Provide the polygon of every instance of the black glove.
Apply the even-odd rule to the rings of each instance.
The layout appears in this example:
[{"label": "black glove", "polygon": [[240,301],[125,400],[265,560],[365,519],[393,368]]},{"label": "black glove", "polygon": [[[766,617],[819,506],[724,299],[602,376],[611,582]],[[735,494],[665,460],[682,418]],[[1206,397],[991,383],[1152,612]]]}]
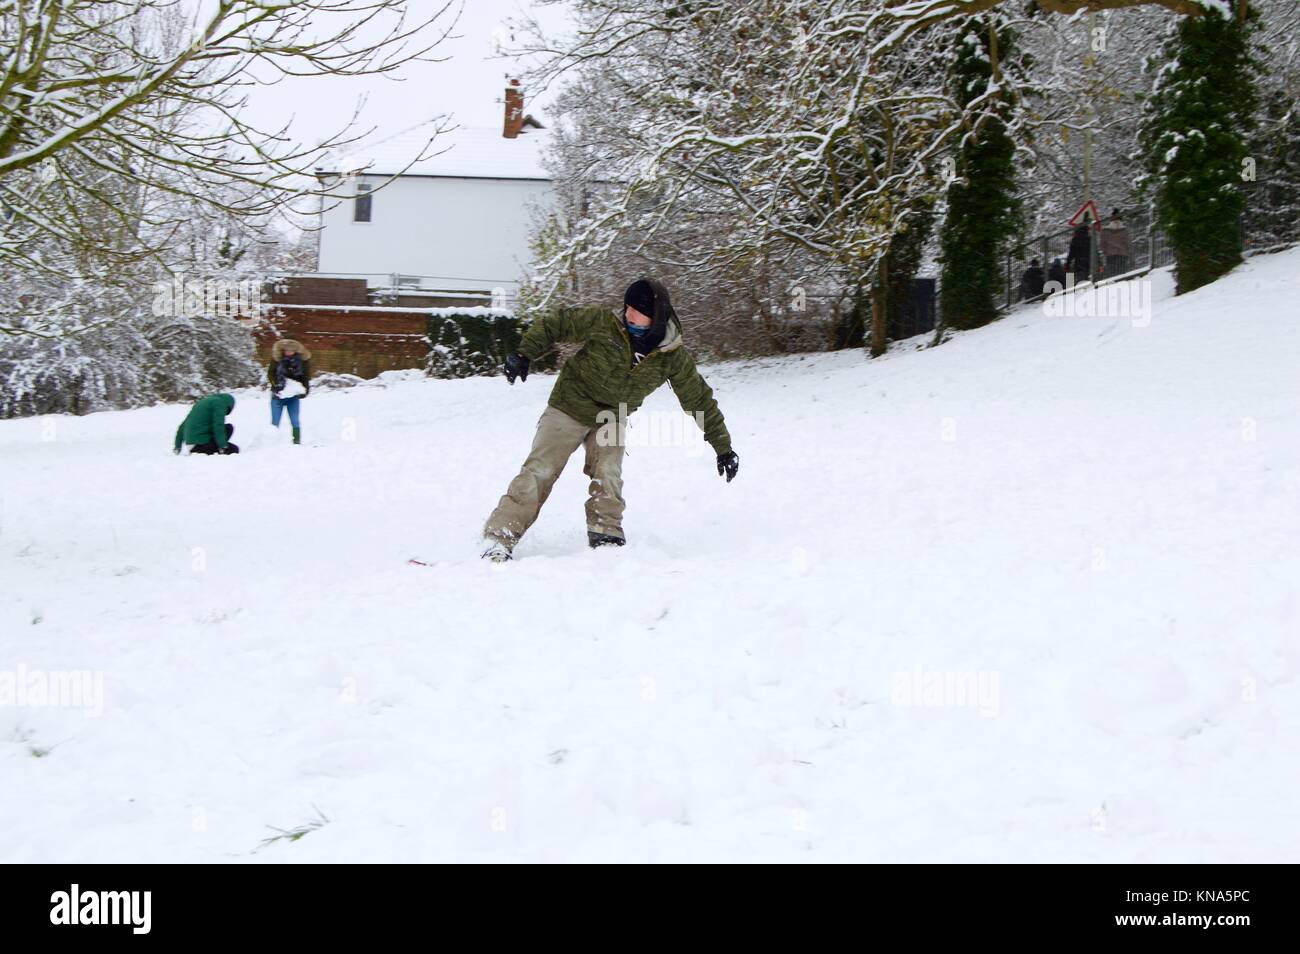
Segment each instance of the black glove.
[{"label": "black glove", "polygon": [[509,384],[513,385],[516,376],[522,381],[526,381],[529,371],[530,360],[518,353],[512,353],[505,358],[504,365],[504,371]]},{"label": "black glove", "polygon": [[739,464],[739,459],[737,454],[733,451],[728,452],[717,456],[717,471],[720,476],[725,473],[727,482],[730,482],[737,475]]}]

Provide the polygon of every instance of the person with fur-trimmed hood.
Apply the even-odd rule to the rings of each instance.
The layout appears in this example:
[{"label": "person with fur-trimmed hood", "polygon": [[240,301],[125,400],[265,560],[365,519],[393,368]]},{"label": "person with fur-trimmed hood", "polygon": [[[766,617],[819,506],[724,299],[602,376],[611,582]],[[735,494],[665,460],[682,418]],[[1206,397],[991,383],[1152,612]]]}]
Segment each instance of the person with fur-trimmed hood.
[{"label": "person with fur-trimmed hood", "polygon": [[300,343],[292,339],[280,339],[275,342],[272,349],[272,358],[267,369],[267,377],[271,390],[271,424],[278,429],[284,410],[288,411],[292,432],[292,443],[301,444],[300,412],[299,401],[310,393],[310,352]]},{"label": "person with fur-trimmed hood", "polygon": [[581,342],[582,348],[564,363],[539,423],[529,455],[485,525],[484,535],[491,545],[482,555],[497,562],[509,559],[514,546],[536,519],[569,457],[581,445],[585,452],[584,472],[591,480],[586,510],[589,547],[625,544],[621,469],[625,448],[624,423],[651,393],[668,381],[686,413],[695,417],[716,454],[717,472],[730,482],[738,473],[738,459],[716,400],[683,342],[682,328],[663,283],[645,277],[628,286],[621,311],[607,307],[561,308],[532,323],[522,337],[518,352],[506,357],[503,368],[509,384],[528,378],[529,366],[562,342]]}]

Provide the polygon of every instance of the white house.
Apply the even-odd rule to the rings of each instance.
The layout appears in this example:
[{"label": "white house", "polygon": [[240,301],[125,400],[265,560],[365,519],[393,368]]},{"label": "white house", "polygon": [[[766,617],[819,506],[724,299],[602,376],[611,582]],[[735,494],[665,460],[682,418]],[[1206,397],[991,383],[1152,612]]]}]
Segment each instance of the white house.
[{"label": "white house", "polygon": [[[318,275],[365,278],[372,289],[397,287],[414,291],[470,291],[512,299],[532,260],[527,241],[535,208],[548,204],[553,186],[540,161],[550,133],[523,111],[523,94],[514,80],[506,89],[503,128],[458,127],[439,134],[428,148],[428,129],[412,130],[341,156],[316,172],[324,184],[354,197],[324,203],[320,216]],[[413,163],[422,150],[433,155]]]}]

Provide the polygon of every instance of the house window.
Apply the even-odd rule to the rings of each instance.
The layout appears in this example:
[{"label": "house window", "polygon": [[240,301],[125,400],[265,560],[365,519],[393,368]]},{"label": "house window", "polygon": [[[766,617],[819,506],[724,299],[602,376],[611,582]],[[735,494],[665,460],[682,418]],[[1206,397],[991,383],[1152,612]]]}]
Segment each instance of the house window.
[{"label": "house window", "polygon": [[356,188],[356,196],[354,200],[354,222],[371,222],[372,204],[371,185],[359,183]]}]

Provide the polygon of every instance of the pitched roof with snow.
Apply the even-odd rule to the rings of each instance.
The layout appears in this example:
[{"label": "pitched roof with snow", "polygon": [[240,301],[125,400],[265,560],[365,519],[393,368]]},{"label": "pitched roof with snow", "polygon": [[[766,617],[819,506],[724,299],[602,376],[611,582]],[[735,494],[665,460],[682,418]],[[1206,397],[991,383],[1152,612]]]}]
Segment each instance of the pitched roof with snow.
[{"label": "pitched roof with snow", "polygon": [[[550,130],[538,127],[526,120],[524,127],[515,139],[504,138],[500,127],[457,126],[439,134],[429,143],[434,127],[426,126],[410,129],[373,143],[354,146],[345,152],[327,157],[318,172],[340,173],[364,169],[365,174],[520,179],[549,180],[552,176],[542,167],[541,158],[550,138]],[[427,157],[411,165],[412,160],[423,154]]]}]

